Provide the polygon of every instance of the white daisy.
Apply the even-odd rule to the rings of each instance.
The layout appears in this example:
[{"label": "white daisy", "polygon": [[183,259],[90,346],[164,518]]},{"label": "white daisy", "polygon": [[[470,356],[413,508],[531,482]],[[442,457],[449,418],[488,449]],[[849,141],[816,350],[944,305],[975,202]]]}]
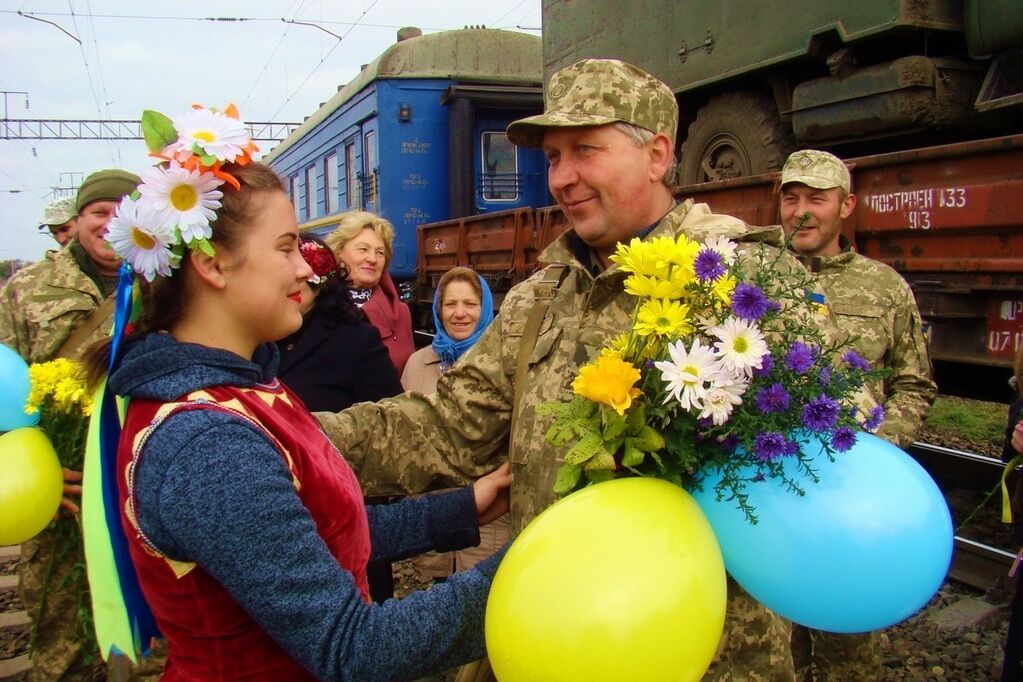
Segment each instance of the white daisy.
[{"label": "white daisy", "polygon": [[131,265],[134,270],[151,282],[157,274],[168,276],[172,275],[171,268],[177,265],[170,249],[174,241],[174,232],[171,226],[162,220],[155,211],[139,204],[126,196],[118,207],[115,218],[110,222],[105,237],[110,243],[115,252]]},{"label": "white daisy", "polygon": [[735,375],[727,376],[723,374],[710,386],[702,411],[698,417],[703,418],[710,418],[715,425],[722,425],[729,419],[734,407],[742,403],[742,397],[748,387],[745,378]]},{"label": "white daisy", "polygon": [[189,243],[194,239],[210,238],[213,232],[208,223],[216,218],[216,210],[221,207],[220,198],[224,195],[217,188],[224,182],[212,174],[186,170],[173,160],[167,168],[152,167],[143,172],[139,203],[155,210],[166,223],[179,226],[184,242]]},{"label": "white daisy", "polygon": [[726,266],[730,266],[735,262],[736,256],[736,243],[724,236],[716,236],[708,239],[704,242],[704,246],[717,252],[722,258]]},{"label": "white daisy", "polygon": [[178,133],[178,140],[167,147],[170,153],[179,152],[191,152],[196,145],[206,154],[220,161],[232,161],[240,155],[249,142],[244,123],[237,119],[206,109],[193,109],[171,120]]},{"label": "white daisy", "polygon": [[673,398],[678,401],[683,409],[703,409],[703,401],[707,398],[707,386],[717,378],[720,368],[716,362],[711,348],[703,345],[699,339],[695,339],[690,350],[686,349],[684,342],[680,340],[670,344],[668,348],[671,361],[655,361],[654,366],[661,371],[661,378],[668,384],[669,394],[664,401],[667,402]]},{"label": "white daisy", "polygon": [[709,330],[710,334],[719,340],[713,344],[715,353],[721,360],[724,367],[735,372],[740,372],[747,376],[751,376],[754,369],[759,369],[762,365],[762,359],[769,351],[763,335],[755,324],[736,317],[729,317],[725,322]]}]

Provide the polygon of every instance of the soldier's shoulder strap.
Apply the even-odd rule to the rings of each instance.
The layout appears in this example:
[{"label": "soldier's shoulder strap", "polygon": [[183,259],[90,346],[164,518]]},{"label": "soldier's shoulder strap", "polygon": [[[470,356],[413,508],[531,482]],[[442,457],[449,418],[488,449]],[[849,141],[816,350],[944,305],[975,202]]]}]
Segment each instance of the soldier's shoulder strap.
[{"label": "soldier's shoulder strap", "polygon": [[514,392],[513,417],[513,424],[517,419],[530,356],[537,341],[543,319],[569,269],[567,264],[555,263],[548,266],[543,272],[542,279],[533,286],[534,303],[524,326],[517,358]]},{"label": "soldier's shoulder strap", "polygon": [[105,322],[109,322],[114,313],[116,297],[112,295],[108,297],[77,327],[71,333],[58,350],[54,357],[59,358],[69,358],[75,356],[84,342]]}]

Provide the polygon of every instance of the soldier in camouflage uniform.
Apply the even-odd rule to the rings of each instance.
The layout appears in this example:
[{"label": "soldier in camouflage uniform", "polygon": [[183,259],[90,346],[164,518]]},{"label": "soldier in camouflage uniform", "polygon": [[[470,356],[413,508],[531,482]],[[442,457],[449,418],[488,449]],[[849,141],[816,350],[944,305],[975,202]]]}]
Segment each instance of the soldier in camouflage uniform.
[{"label": "soldier in camouflage uniform", "polygon": [[[103,237],[121,196],[133,192],[140,178],[122,170],[104,170],[91,174],[80,187],[76,202],[79,230],[72,242],[59,252],[48,252],[45,259],[18,271],[0,290],[0,341],[18,352],[29,363],[44,362],[59,357],[74,357],[80,349],[110,333],[113,305],[101,306],[115,290],[118,261]],[[78,586],[64,587],[65,580],[85,580],[83,547],[69,547],[60,542],[59,523],[78,523],[67,515],[22,545],[19,568],[21,596],[27,613],[33,620],[32,664],[30,680],[78,680],[102,673],[98,651],[84,651],[79,630],[78,608],[89,608],[88,593],[80,605]],[[65,470],[65,495],[80,495],[81,472]],[[65,496],[62,506],[74,515],[79,511],[75,502]],[[79,328],[88,333],[73,334]]]},{"label": "soldier in camouflage uniform", "polygon": [[[884,264],[856,253],[841,232],[842,220],[852,214],[856,204],[847,167],[840,159],[824,151],[805,150],[792,153],[783,167],[780,186],[782,224],[787,232],[794,232],[792,246],[810,270],[816,274],[833,319],[841,333],[854,337],[854,348],[874,366],[890,369],[890,374],[871,389],[887,413],[877,435],[903,448],[912,443],[937,393],[918,309],[910,286],[896,271]],[[881,678],[882,666],[876,632],[859,635],[839,635],[795,627],[793,642],[799,677],[809,679],[812,664],[821,680],[869,680]],[[798,222],[808,212],[810,217],[797,229]]]},{"label": "soldier in camouflage uniform", "polygon": [[[663,83],[633,66],[614,60],[583,60],[553,75],[546,94],[546,113],[515,122],[507,130],[512,141],[520,146],[543,147],[549,162],[549,188],[573,226],[539,256],[543,269],[507,293],[498,316],[478,341],[438,382],[436,394],[411,394],[354,406],[339,414],[317,414],[326,431],[357,470],[367,494],[400,494],[458,485],[494,469],[507,449],[516,481],[511,490],[511,526],[515,534],[555,499],[552,487],[562,453],[543,438],[550,421],[535,414],[537,405],[569,394],[578,368],[592,359],[607,342],[630,326],[637,299],[623,291],[624,272],[607,261],[619,241],[685,234],[699,241],[719,234],[738,240],[743,251],[765,250],[778,255],[789,269],[803,270],[794,257],[785,256],[780,228],[751,228],[736,218],[713,214],[705,204],[676,203],[666,180],[672,167],[678,111],[673,94]],[[730,581],[724,638],[707,678],[719,680],[793,680],[789,623],[760,605]],[[531,309],[549,303],[535,335],[527,332]],[[521,350],[524,372],[518,376]]]}]

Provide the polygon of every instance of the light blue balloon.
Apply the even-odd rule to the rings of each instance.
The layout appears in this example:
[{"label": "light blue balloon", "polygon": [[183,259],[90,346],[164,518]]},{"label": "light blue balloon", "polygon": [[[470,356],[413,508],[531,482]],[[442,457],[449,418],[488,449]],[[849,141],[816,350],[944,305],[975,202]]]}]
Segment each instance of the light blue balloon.
[{"label": "light blue balloon", "polygon": [[24,409],[30,390],[30,384],[28,367],[24,360],[13,350],[6,345],[0,344],[0,433],[37,424],[39,420],[39,413],[30,415],[25,413]]},{"label": "light blue balloon", "polygon": [[[714,485],[721,479],[720,470],[707,471],[702,490],[693,494],[717,535],[728,573],[757,600],[784,617],[811,628],[840,633],[864,632],[891,626],[911,616],[928,602],[942,585],[950,565],[953,546],[953,528],[947,505],[935,482],[919,464],[899,448],[875,436],[859,432],[855,446],[830,463],[816,440],[804,448],[819,476],[819,484],[798,471],[794,460],[785,463],[786,474],[800,482],[806,496],[799,496],[772,479],[748,483],[749,500],[760,522],[751,524],[733,500],[715,501]],[[752,466],[743,476],[754,477]]]}]

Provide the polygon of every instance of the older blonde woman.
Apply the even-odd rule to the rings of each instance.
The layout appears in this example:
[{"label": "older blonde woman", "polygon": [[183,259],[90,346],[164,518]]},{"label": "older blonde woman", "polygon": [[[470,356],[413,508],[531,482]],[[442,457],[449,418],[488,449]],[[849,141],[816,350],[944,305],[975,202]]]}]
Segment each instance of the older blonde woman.
[{"label": "older blonde woman", "polygon": [[411,315],[408,306],[399,299],[397,290],[387,270],[392,256],[393,227],[387,220],[366,211],[351,211],[341,215],[338,226],[326,239],[327,244],[349,273],[348,281],[353,300],[363,311],[369,320],[378,330],[399,376],[414,348],[412,333]]}]

